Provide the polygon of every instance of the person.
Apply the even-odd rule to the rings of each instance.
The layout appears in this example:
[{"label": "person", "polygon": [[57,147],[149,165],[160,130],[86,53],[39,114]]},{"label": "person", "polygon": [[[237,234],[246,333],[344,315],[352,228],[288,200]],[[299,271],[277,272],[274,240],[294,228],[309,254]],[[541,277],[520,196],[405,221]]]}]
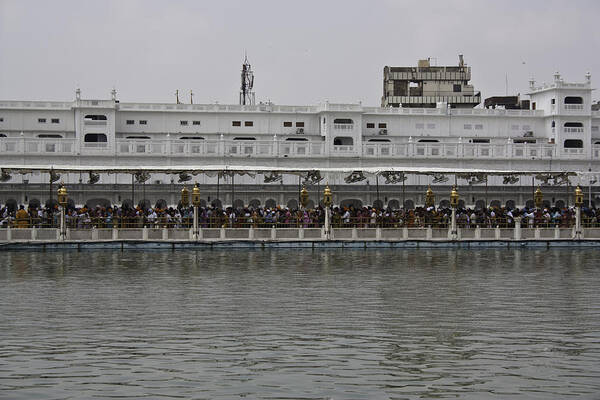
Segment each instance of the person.
[{"label": "person", "polygon": [[29,213],[24,209],[24,205],[20,205],[19,209],[16,214],[17,228],[28,228],[29,226]]}]

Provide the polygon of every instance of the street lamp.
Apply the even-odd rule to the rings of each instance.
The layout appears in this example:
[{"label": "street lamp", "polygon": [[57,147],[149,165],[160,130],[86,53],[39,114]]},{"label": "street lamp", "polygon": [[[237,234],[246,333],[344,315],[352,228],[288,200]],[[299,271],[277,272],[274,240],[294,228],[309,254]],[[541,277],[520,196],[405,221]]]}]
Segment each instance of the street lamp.
[{"label": "street lamp", "polygon": [[583,204],[583,192],[579,185],[578,185],[575,190],[575,195],[576,217],[576,238],[580,239],[581,235],[581,208]]},{"label": "street lamp", "polygon": [[538,187],[534,194],[534,200],[535,206],[537,209],[541,209],[543,205],[543,194],[539,186]]},{"label": "street lamp", "polygon": [[304,185],[303,187],[300,194],[300,202],[303,208],[305,209],[308,203],[309,197],[308,191],[306,189]]},{"label": "street lamp", "polygon": [[435,205],[435,195],[430,186],[429,186],[425,196],[425,203],[426,207],[434,207]]},{"label": "street lamp", "polygon": [[60,237],[63,241],[66,237],[66,228],[65,219],[66,209],[68,202],[68,195],[66,187],[62,183],[58,190],[57,194],[58,202],[61,207]]},{"label": "street lamp", "polygon": [[326,188],[324,189],[323,198],[323,203],[325,206],[325,230],[326,238],[329,239],[330,235],[330,207],[332,204],[332,194],[331,190],[327,184]]},{"label": "street lamp", "polygon": [[194,211],[193,218],[193,231],[194,239],[197,240],[199,236],[198,221],[198,209],[201,203],[200,190],[197,182],[192,190],[192,197],[193,213]]},{"label": "street lamp", "polygon": [[452,239],[456,239],[457,237],[456,214],[456,210],[458,206],[459,198],[460,197],[456,187],[456,185],[454,185],[451,192],[450,197],[450,204],[452,209],[451,230],[451,235]]},{"label": "street lamp", "polygon": [[[185,209],[189,207],[189,191],[185,185],[184,185],[181,191],[181,207]],[[189,227],[189,219],[185,220],[185,224]],[[183,213],[182,211],[182,217],[184,217]]]}]

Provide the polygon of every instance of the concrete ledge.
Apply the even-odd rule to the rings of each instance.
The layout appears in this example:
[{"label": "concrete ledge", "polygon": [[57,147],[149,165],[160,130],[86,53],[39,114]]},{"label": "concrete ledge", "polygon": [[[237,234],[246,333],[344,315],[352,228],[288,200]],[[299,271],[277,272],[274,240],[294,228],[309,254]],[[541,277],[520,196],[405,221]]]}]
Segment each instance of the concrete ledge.
[{"label": "concrete ledge", "polygon": [[323,240],[209,240],[192,241],[188,240],[109,240],[87,241],[15,241],[8,243],[0,243],[0,251],[23,250],[83,250],[106,249],[137,250],[173,250],[196,249],[196,250],[229,248],[250,249],[277,248],[311,248],[315,249],[328,248],[350,248],[354,249],[381,248],[530,248],[569,247],[600,247],[600,239],[587,239],[575,240],[571,239],[517,240],[463,240],[458,241],[442,240],[334,240],[327,241]]}]

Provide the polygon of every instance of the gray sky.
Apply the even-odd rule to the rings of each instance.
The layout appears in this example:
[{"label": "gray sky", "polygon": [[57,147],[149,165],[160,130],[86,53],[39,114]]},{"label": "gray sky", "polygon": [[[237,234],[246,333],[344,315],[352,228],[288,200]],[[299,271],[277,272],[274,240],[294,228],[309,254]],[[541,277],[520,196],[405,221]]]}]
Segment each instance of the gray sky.
[{"label": "gray sky", "polygon": [[367,105],[379,105],[382,92],[382,70],[385,65],[412,66],[421,58],[431,57],[439,65],[455,65],[461,52],[472,69],[472,82],[484,97],[504,94],[507,74],[509,93],[526,92],[528,78],[533,74],[538,82],[549,81],[557,69],[567,81],[583,81],[586,71],[592,72],[592,81],[600,81],[600,35],[598,31],[599,0],[493,0],[402,1],[398,0],[347,1],[303,1],[125,0],[106,1],[62,0],[0,0],[0,99],[33,100],[72,100],[76,86],[81,87],[83,98],[109,98],[111,87],[116,87],[120,101],[173,102],[175,89],[179,89],[185,102],[189,101],[189,90],[194,89],[194,103],[238,103],[241,62],[246,51],[255,72],[255,89],[258,101],[269,99],[277,104],[312,104],[326,100],[333,102],[362,102]]}]

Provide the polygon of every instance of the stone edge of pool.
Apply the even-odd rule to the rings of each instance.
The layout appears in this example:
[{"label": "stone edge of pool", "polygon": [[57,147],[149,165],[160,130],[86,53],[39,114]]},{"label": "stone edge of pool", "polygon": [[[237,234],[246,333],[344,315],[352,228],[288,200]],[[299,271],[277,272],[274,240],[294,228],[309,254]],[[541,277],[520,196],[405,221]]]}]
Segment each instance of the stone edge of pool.
[{"label": "stone edge of pool", "polygon": [[0,243],[0,251],[37,249],[35,250],[58,250],[107,249],[149,250],[156,249],[213,249],[230,248],[251,249],[274,248],[322,249],[333,248],[468,248],[504,247],[508,248],[538,247],[593,247],[600,246],[600,239],[544,239],[508,240],[466,240],[396,240],[392,241],[380,240],[331,240],[327,241],[311,240],[220,240],[204,241],[166,240],[153,241],[149,240],[112,240],[90,241],[17,241]]}]

